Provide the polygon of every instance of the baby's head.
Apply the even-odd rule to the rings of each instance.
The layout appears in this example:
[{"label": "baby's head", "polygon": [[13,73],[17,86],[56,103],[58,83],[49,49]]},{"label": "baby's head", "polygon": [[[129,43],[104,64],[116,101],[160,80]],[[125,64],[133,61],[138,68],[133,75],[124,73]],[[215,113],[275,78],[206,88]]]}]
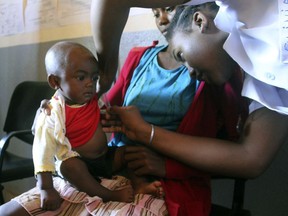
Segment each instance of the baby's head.
[{"label": "baby's head", "polygon": [[49,85],[54,89],[59,89],[59,93],[63,95],[65,99],[67,104],[83,104],[87,102],[95,95],[96,91],[96,84],[98,79],[99,73],[99,66],[97,61],[93,54],[89,50],[83,46],[77,43],[65,41],[63,42],[59,42],[52,46],[48,51],[45,57],[45,63],[48,80]]}]

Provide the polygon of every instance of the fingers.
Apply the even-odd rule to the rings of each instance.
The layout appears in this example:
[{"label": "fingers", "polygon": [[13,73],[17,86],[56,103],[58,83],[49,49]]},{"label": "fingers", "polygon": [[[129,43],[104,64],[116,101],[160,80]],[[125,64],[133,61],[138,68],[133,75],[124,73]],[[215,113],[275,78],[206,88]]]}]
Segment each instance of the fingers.
[{"label": "fingers", "polygon": [[111,109],[109,108],[105,109],[101,109],[100,111],[102,121],[103,120],[105,120],[114,121],[112,120],[116,121],[120,121],[120,120],[117,114],[111,112],[113,111],[109,110]]},{"label": "fingers", "polygon": [[110,114],[119,114],[119,113],[123,107],[117,106],[110,106],[112,107],[108,107],[107,110]]},{"label": "fingers", "polygon": [[141,159],[150,161],[148,160],[150,159],[151,161],[151,156],[156,156],[155,152],[154,152],[150,150],[146,147],[142,146],[126,146],[125,151],[125,160],[130,161],[137,160]]},{"label": "fingers", "polygon": [[122,125],[122,123],[121,122],[117,120],[113,120],[101,119],[101,122],[102,126],[109,127],[116,126],[117,127],[121,127]]},{"label": "fingers", "polygon": [[146,166],[147,168],[149,161],[150,157],[149,152],[146,152],[145,149],[146,149],[145,147],[127,146],[126,145],[125,151],[124,158],[127,163],[129,168],[135,170],[141,167]]},{"label": "fingers", "polygon": [[127,167],[133,170],[135,170],[141,167],[145,166],[145,161],[140,159],[136,159],[138,160],[129,161],[127,164]]},{"label": "fingers", "polygon": [[49,100],[45,99],[41,101],[40,107],[40,111],[43,112],[47,115],[51,115],[51,110],[52,108]]},{"label": "fingers", "polygon": [[133,162],[131,166],[135,166],[134,168],[130,168],[129,163],[128,163],[127,167],[131,169],[135,175],[140,176],[148,175],[152,175],[154,174],[150,171],[152,170],[147,169],[147,167],[146,166],[142,166],[141,163],[136,164],[138,163],[137,162],[135,163]]},{"label": "fingers", "polygon": [[106,133],[115,133],[120,132],[124,133],[121,127],[111,126],[102,126],[102,130]]},{"label": "fingers", "polygon": [[127,162],[127,167],[132,170],[133,170],[134,173],[139,176],[144,175],[151,175],[152,170],[151,170],[149,165],[148,165],[146,160],[144,159],[140,159],[142,158],[138,156],[141,154],[137,154],[137,153],[135,154],[130,154],[129,156],[129,160],[126,160],[126,156],[125,155],[125,159]]},{"label": "fingers", "polygon": [[125,149],[125,153],[133,153],[143,151],[143,150],[148,148],[141,146],[126,146]]},{"label": "fingers", "polygon": [[118,117],[114,114],[110,114],[107,110],[101,110],[101,123],[103,130],[105,133],[109,133],[122,132],[121,124],[122,126],[122,124]]},{"label": "fingers", "polygon": [[121,132],[122,130],[121,128],[122,124],[118,116],[114,114],[113,114],[108,109],[106,110],[101,110],[101,122],[104,132],[109,132],[107,133],[116,132]]},{"label": "fingers", "polygon": [[42,206],[40,207],[44,210],[47,211],[51,211],[55,210],[59,208],[61,204],[61,202],[57,202],[59,201],[55,202],[44,202]]},{"label": "fingers", "polygon": [[116,106],[110,106],[112,107],[108,107],[107,110],[107,114],[109,114],[108,117],[111,117],[109,115],[113,116],[114,115],[119,115],[120,112],[121,114],[121,109],[125,108],[124,107]]},{"label": "fingers", "polygon": [[[146,149],[147,150],[145,147],[139,146],[126,146],[125,151],[124,157],[127,162],[127,166],[131,169],[138,173],[140,169],[142,169],[148,167],[149,155],[149,151],[147,155]],[[147,170],[146,168],[145,170]],[[142,172],[141,173],[142,175]]]},{"label": "fingers", "polygon": [[142,150],[141,152],[141,148],[140,150],[139,147],[126,146],[125,150],[125,154],[124,156],[125,160],[129,161],[134,160],[136,160],[142,157],[141,154]]}]

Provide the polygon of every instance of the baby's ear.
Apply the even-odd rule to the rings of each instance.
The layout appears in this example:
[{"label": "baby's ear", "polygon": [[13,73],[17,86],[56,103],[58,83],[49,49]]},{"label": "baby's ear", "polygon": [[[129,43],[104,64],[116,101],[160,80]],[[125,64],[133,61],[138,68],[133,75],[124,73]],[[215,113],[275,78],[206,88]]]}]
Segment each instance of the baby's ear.
[{"label": "baby's ear", "polygon": [[56,90],[60,88],[60,79],[59,77],[52,74],[49,74],[47,78],[48,83],[50,86],[52,88]]},{"label": "baby's ear", "polygon": [[205,14],[200,11],[198,11],[194,13],[193,18],[193,22],[199,29],[201,33],[203,33],[207,30],[208,26],[209,22],[208,24],[209,21]]}]

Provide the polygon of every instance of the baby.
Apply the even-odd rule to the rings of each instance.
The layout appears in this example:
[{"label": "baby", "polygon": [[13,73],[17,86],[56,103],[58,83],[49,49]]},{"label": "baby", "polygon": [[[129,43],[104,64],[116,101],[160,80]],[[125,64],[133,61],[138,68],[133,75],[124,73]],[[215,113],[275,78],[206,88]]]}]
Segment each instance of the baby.
[{"label": "baby", "polygon": [[59,42],[50,48],[46,54],[45,61],[48,82],[51,87],[57,91],[50,101],[51,107],[51,114],[47,115],[43,112],[38,115],[35,125],[35,136],[33,146],[33,157],[34,165],[39,187],[41,191],[41,207],[46,210],[53,210],[58,208],[61,203],[61,198],[53,186],[52,175],[57,171],[74,186],[81,191],[85,192],[90,196],[99,196],[105,201],[114,201],[129,202],[133,201],[133,191],[132,186],[127,186],[120,190],[112,191],[102,186],[98,177],[112,177],[112,172],[120,168],[122,156],[121,148],[116,149],[108,148],[107,143],[106,136],[102,129],[100,122],[100,110],[98,106],[98,101],[96,93],[96,83],[98,79],[99,71],[98,62],[92,53],[86,48],[79,44],[71,42]]}]

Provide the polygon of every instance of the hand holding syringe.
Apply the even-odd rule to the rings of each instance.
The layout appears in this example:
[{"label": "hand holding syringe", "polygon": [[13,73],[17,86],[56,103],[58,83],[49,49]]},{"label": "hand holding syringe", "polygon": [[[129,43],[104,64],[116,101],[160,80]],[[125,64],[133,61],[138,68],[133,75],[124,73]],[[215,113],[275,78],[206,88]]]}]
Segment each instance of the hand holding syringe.
[{"label": "hand holding syringe", "polygon": [[[111,106],[110,102],[106,94],[104,94],[102,98],[102,105],[106,105],[104,106],[107,107],[100,110],[101,118],[102,129],[106,132],[110,133],[112,132],[116,132],[118,131],[113,131],[113,129],[115,126],[119,126],[122,124],[118,116],[109,112],[109,110]],[[108,113],[107,111],[108,109]]]},{"label": "hand holding syringe", "polygon": [[100,109],[100,110],[101,120],[104,120],[105,122],[106,118],[107,109],[111,107],[110,101],[109,101],[106,92],[105,95],[104,93],[100,102],[102,102],[102,104],[98,106],[100,106],[100,108],[104,105],[105,105],[105,108]]}]

